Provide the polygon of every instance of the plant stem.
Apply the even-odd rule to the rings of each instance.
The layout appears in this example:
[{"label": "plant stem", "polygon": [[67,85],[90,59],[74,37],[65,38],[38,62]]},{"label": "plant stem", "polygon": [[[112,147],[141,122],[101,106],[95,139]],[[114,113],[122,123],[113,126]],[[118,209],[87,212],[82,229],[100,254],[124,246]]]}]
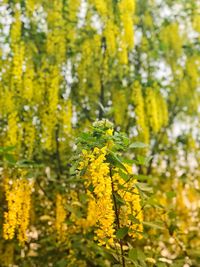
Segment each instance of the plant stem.
[{"label": "plant stem", "polygon": [[[116,198],[114,192],[114,187],[112,175],[112,167],[110,167],[110,175],[111,179],[112,191],[113,200],[114,204],[114,208],[116,219],[117,226],[117,230],[120,229],[120,225],[119,214],[117,206]],[[122,266],[125,267],[125,261],[123,248],[123,244],[122,240],[119,241],[120,245],[121,255]]]}]

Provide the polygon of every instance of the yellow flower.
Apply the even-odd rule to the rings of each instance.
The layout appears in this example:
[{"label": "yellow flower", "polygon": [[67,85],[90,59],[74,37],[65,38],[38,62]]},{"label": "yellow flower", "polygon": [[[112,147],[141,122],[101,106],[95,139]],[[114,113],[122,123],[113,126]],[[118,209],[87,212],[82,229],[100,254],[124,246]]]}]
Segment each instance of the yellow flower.
[{"label": "yellow flower", "polygon": [[[79,166],[79,172],[83,168],[87,168],[82,177],[85,181],[84,184],[87,189],[86,193],[88,198],[87,212],[86,218],[78,219],[78,225],[86,230],[90,227],[95,227],[95,238],[99,243],[100,245],[104,245],[107,247],[113,246],[116,238],[115,233],[116,230],[115,223],[116,218],[114,208],[113,198],[114,190],[124,200],[125,204],[119,208],[119,212],[120,226],[127,226],[131,229],[129,235],[134,238],[141,238],[143,229],[142,220],[143,222],[143,214],[141,206],[139,193],[135,186],[136,180],[131,180],[125,184],[119,173],[119,169],[115,167],[113,176],[110,175],[110,166],[106,161],[107,145],[102,148],[95,147],[92,151],[82,150],[82,160]],[[126,168],[129,174],[132,174],[132,167],[126,164]],[[138,223],[132,223],[130,216],[134,216]],[[89,191],[91,184],[93,189]]]},{"label": "yellow flower", "polygon": [[7,210],[4,214],[3,235],[4,239],[13,239],[16,232],[17,232],[17,236],[19,241],[22,246],[27,239],[26,231],[28,227],[30,215],[31,198],[32,186],[33,186],[25,177],[25,172],[19,170],[20,178],[11,179],[7,177],[5,179],[5,185],[4,185],[7,204]]},{"label": "yellow flower", "polygon": [[134,104],[134,109],[136,116],[136,121],[139,134],[140,140],[146,143],[149,143],[149,129],[147,123],[145,109],[144,96],[143,98],[142,90],[141,86],[138,81],[136,81],[133,86],[131,98]]},{"label": "yellow flower", "polygon": [[59,240],[63,241],[65,238],[67,228],[67,224],[66,226],[65,221],[67,213],[64,206],[65,204],[65,200],[63,196],[59,194],[57,194],[56,197],[56,211],[55,228],[57,233],[58,239]]},{"label": "yellow flower", "polygon": [[79,169],[83,166],[87,166],[86,172],[83,176],[83,179],[85,179],[85,184],[87,187],[92,184],[94,188],[92,193],[87,190],[88,200],[88,204],[87,215],[85,220],[81,219],[81,224],[85,227],[96,226],[97,229],[95,230],[96,238],[101,245],[105,245],[109,246],[114,244],[114,223],[115,217],[113,208],[112,197],[112,190],[111,179],[109,175],[109,165],[105,162],[106,158],[107,146],[101,148],[95,147],[92,152],[84,150],[82,151],[83,157],[83,161],[80,166]]},{"label": "yellow flower", "polygon": [[[119,212],[120,216],[120,220],[121,226],[125,226],[129,227],[129,235],[134,238],[142,238],[143,226],[142,221],[143,223],[143,215],[142,208],[140,203],[141,201],[139,193],[136,187],[135,186],[136,180],[130,179],[130,181],[129,181],[125,183],[125,182],[119,174],[117,167],[113,176],[113,178],[115,190],[124,201],[126,203],[120,207],[120,211]],[[131,176],[132,173],[132,167],[128,165],[125,165],[126,169]],[[133,216],[138,221],[137,223],[131,220],[131,216]]]}]

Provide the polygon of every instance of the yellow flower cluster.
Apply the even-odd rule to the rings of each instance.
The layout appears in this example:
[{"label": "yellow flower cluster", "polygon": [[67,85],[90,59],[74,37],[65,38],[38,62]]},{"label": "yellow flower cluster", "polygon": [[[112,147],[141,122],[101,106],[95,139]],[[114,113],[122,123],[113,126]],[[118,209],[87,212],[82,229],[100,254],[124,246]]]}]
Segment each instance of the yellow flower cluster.
[{"label": "yellow flower cluster", "polygon": [[86,267],[88,266],[86,262],[86,261],[79,259],[78,259],[76,254],[74,250],[72,248],[71,250],[70,248],[69,253],[67,256],[67,266],[70,267],[76,267],[74,266],[82,267]]},{"label": "yellow flower cluster", "polygon": [[124,39],[126,43],[128,48],[133,48],[134,42],[134,37],[133,22],[133,18],[135,11],[135,1],[133,0],[121,0],[119,3],[119,8],[121,19],[121,20],[123,27],[123,31]]},{"label": "yellow flower cluster", "polygon": [[188,79],[188,86],[189,92],[191,89],[195,90],[199,82],[199,70],[200,62],[198,57],[192,56],[194,57],[188,57],[186,64],[186,71]]},{"label": "yellow flower cluster", "polygon": [[8,122],[7,131],[7,144],[10,145],[16,145],[18,138],[18,124],[17,126],[18,120],[18,115],[16,111],[14,111],[8,115],[8,120],[7,124]]},{"label": "yellow flower cluster", "polygon": [[[190,184],[185,184],[177,179],[175,187],[177,194],[175,201],[175,202],[177,213],[180,218],[179,222],[178,220],[178,225],[179,229],[182,233],[187,234],[190,229],[193,229],[195,222],[199,221],[199,217],[197,211],[198,209],[199,211],[200,203],[200,198],[198,193],[194,186],[194,182],[190,181]],[[192,222],[191,220],[192,217]]]},{"label": "yellow flower cluster", "polygon": [[14,109],[14,102],[13,100],[14,96],[13,92],[9,91],[11,90],[7,88],[3,88],[3,90],[1,90],[1,94],[3,101],[1,102],[2,106],[1,104],[2,110],[2,115],[6,115],[13,111]]},{"label": "yellow flower cluster", "polygon": [[[142,221],[143,223],[143,213],[142,208],[140,203],[141,201],[138,189],[135,186],[136,180],[130,179],[130,181],[126,182],[123,179],[120,175],[118,169],[115,169],[115,174],[114,172],[113,178],[115,189],[115,190],[123,200],[126,203],[120,207],[119,213],[120,221],[120,225],[121,227],[126,226],[130,229],[128,234],[133,238],[142,238],[143,226]],[[126,166],[125,164],[126,169],[130,175],[134,172],[132,172],[132,167],[126,164]],[[134,221],[136,219],[137,223]]]},{"label": "yellow flower cluster", "polygon": [[114,56],[116,53],[117,49],[116,36],[118,32],[118,30],[115,24],[110,20],[108,20],[107,25],[106,23],[104,34],[105,34],[106,42],[106,46],[107,52],[109,55],[110,56]]},{"label": "yellow flower cluster", "polygon": [[15,7],[14,14],[14,20],[12,24],[10,38],[11,36],[11,45],[15,44],[20,42],[21,38],[22,23],[21,22],[21,11],[20,9]]},{"label": "yellow flower cluster", "polygon": [[[24,142],[26,146],[26,153],[25,153],[28,158],[31,158],[34,150],[35,141],[36,137],[36,131],[35,127],[32,123],[31,121],[27,121],[20,125],[23,127],[23,136]],[[21,131],[18,133],[21,134]],[[28,117],[27,119],[29,119]],[[19,144],[20,146],[20,143]]]},{"label": "yellow flower cluster", "polygon": [[128,63],[128,52],[124,36],[121,33],[119,43],[120,48],[119,46],[119,48],[118,59],[120,63],[120,64],[125,65],[129,64]]},{"label": "yellow flower cluster", "polygon": [[136,81],[133,86],[132,92],[131,99],[134,104],[135,109],[134,109],[136,117],[136,122],[139,134],[141,141],[142,141],[147,144],[149,143],[149,129],[147,125],[147,121],[145,119],[145,107],[144,98],[142,93],[142,89],[140,83],[137,81]]},{"label": "yellow flower cluster", "polygon": [[47,19],[49,31],[47,36],[47,40],[46,47],[47,54],[51,56],[51,60],[54,59],[57,64],[64,62],[65,58],[66,49],[65,34],[65,28],[64,19],[62,15],[63,5],[62,1],[56,0],[52,1],[52,8],[49,10]]},{"label": "yellow flower cluster", "polygon": [[31,200],[32,184],[24,177],[25,173],[20,171],[21,177],[19,178],[11,179],[6,177],[5,182],[5,192],[8,212],[7,210],[4,215],[3,235],[4,239],[13,239],[16,231],[17,231],[17,238],[22,246],[27,239],[26,233],[29,223]]},{"label": "yellow flower cluster", "polygon": [[180,35],[179,27],[178,23],[174,22],[166,26],[161,30],[160,37],[163,44],[166,49],[168,54],[166,55],[177,56],[177,57],[181,54],[182,50],[182,43],[183,41],[181,36]]},{"label": "yellow flower cluster", "polygon": [[21,91],[22,83],[22,77],[23,71],[22,67],[24,59],[24,45],[22,41],[20,44],[14,44],[13,51],[12,68],[12,75],[11,86],[12,90],[14,90],[18,89],[18,91]]},{"label": "yellow flower cluster", "polygon": [[1,239],[0,248],[0,255],[1,253],[0,261],[0,265],[3,266],[12,266],[14,263],[14,249],[15,249],[13,241],[11,244],[11,242],[4,244],[6,243],[2,240]]},{"label": "yellow flower cluster", "polygon": [[94,197],[89,190],[87,190],[88,204],[87,208],[87,212],[86,219],[82,218],[77,221],[78,225],[83,228],[83,232],[84,231],[90,227],[95,226],[97,221],[97,206],[96,201]]},{"label": "yellow flower cluster", "polygon": [[156,98],[157,106],[159,109],[158,115],[158,119],[159,127],[160,129],[168,124],[169,116],[168,111],[168,107],[166,101],[162,95],[158,92],[156,94]]},{"label": "yellow flower cluster", "polygon": [[66,217],[67,213],[65,209],[65,203],[66,203],[65,199],[61,194],[57,194],[56,197],[56,211],[55,228],[57,233],[58,239],[58,240],[63,241],[65,238],[67,226],[65,222]]},{"label": "yellow flower cluster", "polygon": [[58,119],[57,112],[59,100],[59,93],[60,79],[60,75],[58,65],[54,65],[56,66],[50,66],[49,68],[48,81],[48,89],[47,96],[48,106],[44,106],[42,110],[42,131],[43,145],[44,149],[50,150],[54,148],[55,140],[54,142],[55,134],[54,136],[55,129]]},{"label": "yellow flower cluster", "polygon": [[26,8],[28,12],[29,14],[30,12],[30,15],[33,13],[35,8],[36,2],[35,0],[26,0]]},{"label": "yellow flower cluster", "polygon": [[[96,0],[94,1],[89,0],[90,4],[94,7],[103,23],[103,36],[105,37],[106,47],[106,53],[109,59],[117,55],[118,61],[119,59],[120,64],[125,65],[128,63],[128,51],[133,48],[134,42],[134,31],[133,27],[135,8],[135,1],[127,0],[122,0],[117,4],[113,4],[113,1],[109,0],[105,1],[106,0],[98,1]],[[116,18],[116,10],[118,10],[120,16]]]},{"label": "yellow flower cluster", "polygon": [[66,14],[67,18],[66,25],[66,32],[67,38],[69,42],[69,45],[73,46],[74,45],[74,41],[77,36],[77,31],[75,26],[78,20],[78,14],[80,6],[81,1],[79,0],[69,0],[68,3],[68,5],[66,7]]},{"label": "yellow flower cluster", "polygon": [[117,125],[123,125],[125,120],[126,120],[127,110],[127,98],[124,90],[118,90],[116,93],[116,90],[115,90],[112,95],[112,99],[114,111],[114,117],[116,126]]},{"label": "yellow flower cluster", "polygon": [[87,167],[87,170],[83,177],[85,180],[85,186],[88,187],[92,185],[94,188],[93,192],[88,194],[88,208],[93,210],[88,210],[88,214],[83,226],[92,226],[96,223],[97,230],[95,230],[96,238],[101,245],[114,245],[114,223],[115,219],[112,201],[112,191],[111,178],[109,175],[109,168],[108,163],[105,162],[106,151],[107,147],[100,148],[95,147],[92,153],[85,150],[82,151],[83,155],[83,160],[80,164],[79,168],[82,169]]},{"label": "yellow flower cluster", "polygon": [[78,75],[79,82],[78,85],[80,89],[78,92],[81,98],[85,97],[85,93],[90,95],[90,101],[94,103],[95,99],[99,96],[101,85],[99,68],[98,64],[102,64],[102,74],[104,71],[104,65],[105,61],[103,61],[101,54],[101,38],[99,35],[95,34],[95,35],[83,41],[80,47],[81,51],[81,59],[78,65],[77,71]]},{"label": "yellow flower cluster", "polygon": [[160,129],[159,127],[158,114],[158,108],[156,100],[156,93],[154,89],[149,87],[146,90],[146,95],[145,102],[146,102],[145,104],[149,122],[150,127],[153,132],[153,133],[157,133]]},{"label": "yellow flower cluster", "polygon": [[194,30],[198,32],[199,34],[200,32],[200,12],[199,14],[200,10],[198,10],[194,16],[193,19],[192,23]]},{"label": "yellow flower cluster", "polygon": [[92,3],[99,14],[104,20],[105,16],[106,18],[108,14],[108,7],[107,2],[111,1],[109,0],[110,1],[101,0],[103,1],[93,0],[89,0],[90,3],[91,1],[91,5]]},{"label": "yellow flower cluster", "polygon": [[70,99],[66,102],[68,103],[63,103],[61,117],[62,124],[63,128],[63,133],[64,131],[65,135],[68,135],[70,132],[71,134],[72,127],[71,123],[72,115],[72,103]]},{"label": "yellow flower cluster", "polygon": [[11,85],[11,90],[16,90],[16,88],[19,92],[21,90],[22,80],[22,75],[23,73],[22,66],[24,58],[24,43],[21,39],[21,32],[22,28],[21,17],[21,12],[19,8],[15,8],[14,21],[11,26],[11,31],[10,36],[11,40],[12,56],[12,69],[11,74],[12,72]]},{"label": "yellow flower cluster", "polygon": [[32,63],[31,60],[27,60],[26,63],[26,70],[23,76],[23,96],[26,100],[31,101],[32,101],[33,96],[34,92],[34,86],[33,82],[34,76],[34,68]]},{"label": "yellow flower cluster", "polygon": [[[128,226],[130,230],[129,235],[134,238],[141,238],[143,229],[142,220],[143,222],[143,213],[141,208],[139,192],[135,186],[136,181],[131,179],[126,184],[121,176],[118,168],[114,168],[113,174],[109,165],[106,161],[106,157],[108,145],[101,148],[95,147],[92,151],[82,150],[82,160],[79,165],[79,170],[85,172],[82,176],[86,189],[88,205],[87,206],[87,213],[86,218],[78,219],[78,225],[83,228],[95,227],[95,240],[98,240],[99,244],[109,247],[114,245],[116,227],[115,223],[119,219],[119,223],[118,227]],[[116,193],[123,199],[125,204],[117,208],[114,204],[114,194]],[[126,167],[127,171],[127,175],[132,174],[132,168],[127,165]],[[107,135],[113,135],[113,129],[106,130]],[[134,217],[137,223],[132,220],[131,216]],[[119,218],[115,218],[117,212]]]},{"label": "yellow flower cluster", "polygon": [[147,113],[149,126],[153,133],[158,133],[162,127],[166,126],[168,122],[168,113],[167,104],[165,100],[161,94],[156,90],[156,86],[155,88],[147,87],[146,90],[145,104],[146,112]]}]

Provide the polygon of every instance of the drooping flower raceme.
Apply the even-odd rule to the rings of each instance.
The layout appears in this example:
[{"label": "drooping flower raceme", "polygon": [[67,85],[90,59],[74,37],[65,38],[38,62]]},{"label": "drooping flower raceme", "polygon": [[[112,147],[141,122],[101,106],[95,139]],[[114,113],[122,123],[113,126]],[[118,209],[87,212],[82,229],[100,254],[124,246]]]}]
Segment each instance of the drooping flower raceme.
[{"label": "drooping flower raceme", "polygon": [[21,172],[21,177],[13,179],[7,178],[5,180],[5,185],[4,185],[7,204],[7,210],[4,214],[3,236],[5,240],[14,238],[16,231],[17,233],[17,238],[22,246],[27,239],[26,233],[29,223],[30,215],[31,199],[31,195],[33,184],[26,179],[23,172]]},{"label": "drooping flower raceme", "polygon": [[[84,217],[76,219],[76,223],[86,231],[93,228],[95,234],[94,239],[97,240],[100,245],[105,245],[108,247],[113,246],[117,242],[116,234],[119,228],[128,227],[128,235],[133,238],[141,238],[143,229],[142,223],[143,219],[143,214],[140,202],[141,202],[139,192],[135,185],[137,181],[132,178],[132,167],[124,163],[124,168],[117,167],[109,158],[111,151],[115,144],[113,137],[113,129],[108,127],[104,132],[105,143],[104,146],[95,146],[91,149],[83,149],[78,169],[81,178],[84,182],[84,186],[87,197],[87,209]],[[117,204],[117,196],[121,199],[123,203]],[[122,178],[124,174],[129,178],[127,182]]]},{"label": "drooping flower raceme", "polygon": [[82,221],[83,226],[97,226],[95,231],[96,235],[96,239],[98,239],[99,243],[103,245],[107,243],[113,246],[114,230],[114,223],[115,219],[112,200],[112,192],[111,179],[109,175],[109,164],[105,162],[106,151],[106,147],[101,148],[95,147],[92,153],[88,151],[84,150],[82,151],[83,155],[83,160],[80,164],[80,169],[87,168],[87,169],[83,177],[85,180],[85,184],[86,188],[93,188],[92,192],[87,191],[88,197],[88,214],[86,219]]}]

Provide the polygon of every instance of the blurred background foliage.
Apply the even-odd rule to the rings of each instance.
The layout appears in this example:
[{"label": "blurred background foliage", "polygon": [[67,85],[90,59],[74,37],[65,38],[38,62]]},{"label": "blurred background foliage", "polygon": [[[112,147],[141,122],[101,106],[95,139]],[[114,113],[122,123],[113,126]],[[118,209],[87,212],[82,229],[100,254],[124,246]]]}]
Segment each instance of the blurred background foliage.
[{"label": "blurred background foliage", "polygon": [[[2,204],[0,208],[0,224],[3,225],[3,215],[7,208],[5,193],[5,169],[11,180],[18,176],[18,169],[26,170],[26,176],[34,181],[31,203],[31,217],[28,229],[28,238],[24,246],[20,246],[17,240],[6,241],[2,239],[2,229],[0,245],[0,266],[7,266],[92,266],[114,266],[116,261],[110,253],[101,248],[88,237],[87,245],[80,235],[74,236],[74,251],[68,251],[66,241],[59,241],[55,230],[56,220],[56,197],[58,193],[67,194],[71,175],[71,159],[76,149],[75,140],[83,132],[97,119],[107,118],[115,124],[115,130],[125,131],[131,142],[142,142],[148,146],[137,145],[135,149],[124,154],[131,159],[136,159],[136,155],[141,154],[137,161],[148,160],[148,164],[136,165],[134,171],[138,180],[153,188],[153,192],[145,198],[144,213],[146,223],[143,239],[136,241],[129,254],[136,266],[200,266],[199,210],[200,206],[199,185],[199,139],[200,49],[200,0],[141,0],[54,0],[50,1],[38,0],[0,0],[0,145],[1,171],[0,198]],[[78,261],[71,265],[67,262],[70,256]],[[85,258],[93,261],[84,263]]]}]

